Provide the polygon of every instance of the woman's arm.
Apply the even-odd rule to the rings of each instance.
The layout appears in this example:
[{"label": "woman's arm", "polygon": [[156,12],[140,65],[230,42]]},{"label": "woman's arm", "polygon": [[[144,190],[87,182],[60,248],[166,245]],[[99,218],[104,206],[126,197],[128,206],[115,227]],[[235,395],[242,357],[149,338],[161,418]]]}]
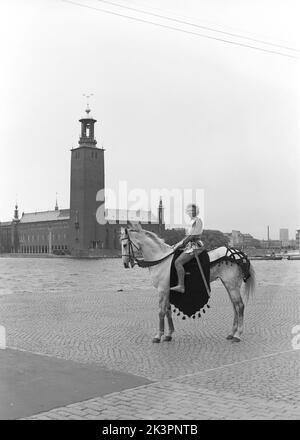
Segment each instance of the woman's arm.
[{"label": "woman's arm", "polygon": [[203,225],[202,220],[198,217],[194,222],[190,231],[189,235],[188,235],[178,243],[174,246],[174,250],[175,249],[186,246],[186,244],[195,238],[195,236],[199,236],[199,239],[203,231]]},{"label": "woman's arm", "polygon": [[179,247],[183,247],[194,237],[191,235],[189,235],[187,236],[179,242],[178,243],[174,245],[174,249],[181,248]]}]

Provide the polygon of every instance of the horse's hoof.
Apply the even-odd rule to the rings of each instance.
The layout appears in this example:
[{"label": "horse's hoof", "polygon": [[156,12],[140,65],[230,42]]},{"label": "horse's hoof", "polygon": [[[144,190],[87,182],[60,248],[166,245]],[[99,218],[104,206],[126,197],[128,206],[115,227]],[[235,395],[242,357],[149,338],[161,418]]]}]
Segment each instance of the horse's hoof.
[{"label": "horse's hoof", "polygon": [[172,340],[172,336],[165,336],[163,340],[163,341],[170,342]]},{"label": "horse's hoof", "polygon": [[232,342],[240,342],[241,340],[241,339],[237,337],[233,337],[232,340]]},{"label": "horse's hoof", "polygon": [[152,339],[152,342],[155,343],[160,343],[160,338],[155,337],[155,338]]},{"label": "horse's hoof", "polygon": [[229,335],[225,338],[228,340],[232,340],[233,339],[233,335],[229,334],[231,335]]}]

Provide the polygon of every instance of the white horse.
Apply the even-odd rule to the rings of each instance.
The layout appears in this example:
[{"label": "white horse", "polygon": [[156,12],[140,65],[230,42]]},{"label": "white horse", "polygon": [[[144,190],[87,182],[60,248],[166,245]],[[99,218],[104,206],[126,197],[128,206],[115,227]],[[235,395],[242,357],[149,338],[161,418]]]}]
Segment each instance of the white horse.
[{"label": "white horse", "polygon": [[[143,230],[140,223],[130,223],[130,227],[121,229],[122,260],[125,268],[131,267],[135,264],[136,260],[135,252],[140,251],[145,261],[153,261],[162,260],[157,264],[149,267],[153,285],[158,291],[159,295],[159,330],[153,339],[153,342],[160,342],[163,336],[163,341],[171,341],[174,330],[174,326],[172,318],[172,313],[169,299],[170,285],[170,272],[173,255],[173,247],[167,244],[155,234],[149,231]],[[227,337],[227,339],[235,342],[240,342],[243,329],[244,303],[241,294],[241,286],[243,282],[243,276],[241,268],[238,264],[227,264],[225,261],[211,266],[210,275],[210,281],[213,282],[219,278],[222,282],[228,293],[233,306],[234,316],[232,331]],[[244,293],[246,300],[255,292],[255,273],[252,265],[250,263],[249,277],[245,283]],[[208,253],[212,262],[212,254],[217,255],[219,251],[222,247]],[[164,336],[165,324],[165,317],[167,318],[168,326],[168,332]]]}]

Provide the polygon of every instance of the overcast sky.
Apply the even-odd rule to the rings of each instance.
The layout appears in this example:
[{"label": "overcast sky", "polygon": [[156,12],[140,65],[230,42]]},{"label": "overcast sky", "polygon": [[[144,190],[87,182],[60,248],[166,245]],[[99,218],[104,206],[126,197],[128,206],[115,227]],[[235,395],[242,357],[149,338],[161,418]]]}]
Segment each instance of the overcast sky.
[{"label": "overcast sky", "polygon": [[[166,29],[116,16],[57,0],[0,0],[0,39],[1,61],[0,138],[1,160],[0,191],[0,221],[11,220],[16,194],[21,212],[54,209],[56,191],[60,207],[69,208],[70,149],[77,146],[80,125],[78,121],[86,107],[82,93],[94,93],[90,103],[95,119],[98,144],[106,149],[106,187],[117,189],[119,180],[127,180],[129,188],[203,188],[205,193],[205,227],[226,232],[236,229],[264,239],[269,224],[272,238],[278,238],[279,227],[289,227],[291,239],[300,225],[300,187],[299,60]],[[270,42],[299,48],[299,0],[278,0],[115,0],[122,4],[151,10],[155,7],[177,18],[188,17],[200,24]],[[103,4],[96,0],[77,0],[82,4],[128,14],[126,10]],[[193,28],[197,32],[226,39],[226,35]],[[251,43],[231,37],[233,41]]]}]

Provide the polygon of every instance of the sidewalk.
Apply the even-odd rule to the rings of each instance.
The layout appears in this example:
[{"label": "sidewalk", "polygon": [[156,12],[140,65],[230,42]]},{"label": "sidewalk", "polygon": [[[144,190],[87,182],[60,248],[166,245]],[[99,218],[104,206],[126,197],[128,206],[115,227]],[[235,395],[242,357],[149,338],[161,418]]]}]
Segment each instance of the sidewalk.
[{"label": "sidewalk", "polygon": [[0,351],[0,419],[15,419],[24,417],[76,402],[100,396],[150,383],[147,379],[124,373],[109,370],[94,364],[90,365],[52,357],[34,354],[17,350],[6,349]]},{"label": "sidewalk", "polygon": [[[27,419],[34,420],[128,420],[141,419],[165,420],[242,419],[279,419],[300,420],[299,396],[300,386],[298,378],[300,355],[300,350],[267,357],[220,368],[171,380],[165,380],[105,395],[35,415]],[[262,369],[271,372],[263,377],[258,377]],[[288,370],[293,377],[288,376],[282,377],[282,370]],[[270,374],[274,378],[270,384]]]}]

